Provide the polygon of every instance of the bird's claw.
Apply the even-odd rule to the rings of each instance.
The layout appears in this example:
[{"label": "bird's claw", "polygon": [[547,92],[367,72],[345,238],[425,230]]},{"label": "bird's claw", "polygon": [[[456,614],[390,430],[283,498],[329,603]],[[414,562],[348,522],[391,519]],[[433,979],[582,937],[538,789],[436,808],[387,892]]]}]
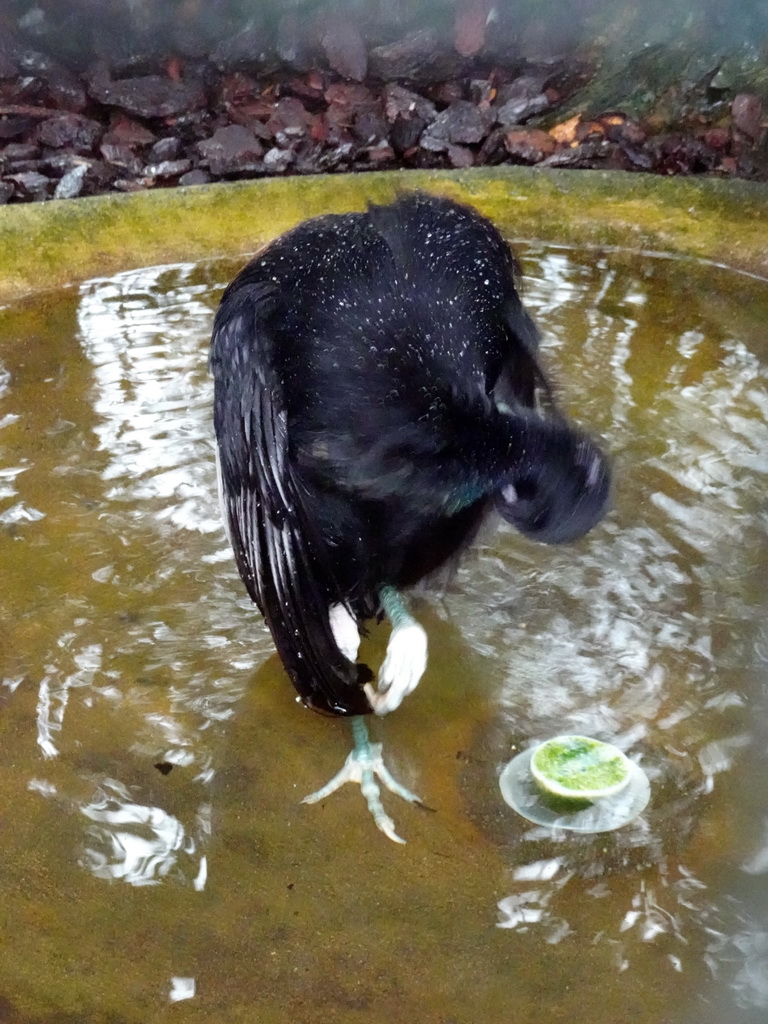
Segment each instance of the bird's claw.
[{"label": "bird's claw", "polygon": [[342,769],[322,788],[303,798],[302,803],[317,803],[336,791],[347,782],[353,782],[359,784],[369,810],[378,829],[394,842],[403,844],[406,842],[397,834],[393,821],[385,811],[380,799],[380,788],[376,781],[377,777],[386,789],[410,803],[422,804],[420,798],[396,781],[382,761],[382,744],[369,744],[366,750],[353,749],[348,756]]}]

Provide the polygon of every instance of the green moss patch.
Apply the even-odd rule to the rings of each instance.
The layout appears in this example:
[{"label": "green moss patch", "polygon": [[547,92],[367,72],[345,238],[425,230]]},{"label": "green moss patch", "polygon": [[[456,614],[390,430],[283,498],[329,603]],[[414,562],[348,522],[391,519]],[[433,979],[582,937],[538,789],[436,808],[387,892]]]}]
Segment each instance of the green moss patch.
[{"label": "green moss patch", "polygon": [[251,253],[273,237],[309,216],[362,208],[369,202],[387,202],[400,191],[419,188],[450,195],[471,203],[495,221],[508,236],[581,246],[619,246],[630,249],[663,251],[722,263],[768,277],[768,251],[765,242],[768,219],[768,185],[698,178],[663,178],[618,172],[543,170],[504,166],[460,172],[380,172],[368,174],[279,178],[10,206],[0,209],[0,301],[133,267]]}]

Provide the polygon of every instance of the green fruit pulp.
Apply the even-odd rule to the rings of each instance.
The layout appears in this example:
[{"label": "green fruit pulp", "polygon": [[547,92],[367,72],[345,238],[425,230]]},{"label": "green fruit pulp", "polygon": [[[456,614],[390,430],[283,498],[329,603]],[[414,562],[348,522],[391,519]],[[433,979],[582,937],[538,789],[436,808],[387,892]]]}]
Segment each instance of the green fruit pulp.
[{"label": "green fruit pulp", "polygon": [[624,780],[629,772],[626,761],[607,744],[585,737],[576,736],[546,742],[535,752],[532,763],[542,776],[575,793],[586,791],[597,791],[615,786]]}]

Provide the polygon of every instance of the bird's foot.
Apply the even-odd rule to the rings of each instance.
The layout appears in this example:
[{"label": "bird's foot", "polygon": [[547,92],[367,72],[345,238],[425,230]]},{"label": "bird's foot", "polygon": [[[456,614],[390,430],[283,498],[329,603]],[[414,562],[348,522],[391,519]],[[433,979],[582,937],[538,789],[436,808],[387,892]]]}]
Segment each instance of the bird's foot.
[{"label": "bird's foot", "polygon": [[393,625],[384,660],[379,671],[376,689],[369,683],[363,688],[373,711],[378,715],[384,715],[396,709],[405,697],[416,688],[427,666],[428,644],[426,631],[408,612],[401,598],[391,587],[381,589],[382,604]]},{"label": "bird's foot", "polygon": [[341,770],[322,788],[304,798],[301,803],[316,803],[326,798],[348,782],[359,784],[375,824],[388,838],[397,843],[406,843],[395,831],[394,822],[385,811],[381,802],[377,777],[386,789],[409,802],[423,805],[419,797],[400,784],[391,774],[383,762],[381,744],[370,743],[364,718],[356,718],[352,720],[355,739],[355,745]]}]

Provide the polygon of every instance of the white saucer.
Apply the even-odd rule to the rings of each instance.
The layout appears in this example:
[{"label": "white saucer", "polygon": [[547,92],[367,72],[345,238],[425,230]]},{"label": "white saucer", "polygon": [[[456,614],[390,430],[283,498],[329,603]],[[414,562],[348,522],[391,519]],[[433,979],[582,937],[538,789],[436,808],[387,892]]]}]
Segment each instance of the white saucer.
[{"label": "white saucer", "polygon": [[620,828],[637,818],[645,810],[650,798],[650,783],[645,773],[635,762],[630,761],[630,781],[618,793],[588,801],[574,801],[544,793],[536,782],[531,771],[530,764],[535,746],[514,757],[501,772],[499,783],[502,795],[506,803],[528,820],[542,825],[585,833],[607,832]]}]

